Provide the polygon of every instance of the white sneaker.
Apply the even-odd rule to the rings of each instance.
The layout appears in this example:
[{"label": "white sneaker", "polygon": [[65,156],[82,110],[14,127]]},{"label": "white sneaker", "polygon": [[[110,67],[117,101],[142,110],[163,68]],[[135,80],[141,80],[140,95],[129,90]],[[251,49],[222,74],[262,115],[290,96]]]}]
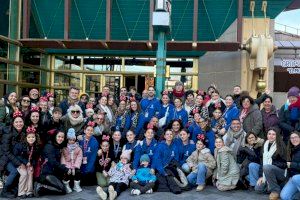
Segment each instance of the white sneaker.
[{"label": "white sneaker", "polygon": [[147,191],[146,190],[146,194],[152,194],[153,192],[153,190],[151,189]]},{"label": "white sneaker", "polygon": [[109,198],[109,200],[115,200],[117,196],[117,192],[115,191],[113,186],[111,184],[108,188]]},{"label": "white sneaker", "polygon": [[72,190],[69,184],[70,181],[62,181],[65,187],[66,193],[68,194],[72,192]]},{"label": "white sneaker", "polygon": [[106,200],[107,198],[107,192],[106,194],[100,186],[99,185],[96,189],[96,191],[99,196],[102,200]]},{"label": "white sneaker", "polygon": [[132,195],[137,195],[137,196],[141,194],[141,191],[137,189],[135,189],[132,193],[134,194]]}]

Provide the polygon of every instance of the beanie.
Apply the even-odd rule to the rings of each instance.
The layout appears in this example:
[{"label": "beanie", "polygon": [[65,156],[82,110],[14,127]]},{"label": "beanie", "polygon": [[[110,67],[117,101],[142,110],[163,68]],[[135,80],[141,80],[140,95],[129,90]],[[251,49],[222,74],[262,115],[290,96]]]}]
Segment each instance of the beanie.
[{"label": "beanie", "polygon": [[150,158],[149,158],[148,154],[143,154],[140,159],[140,163],[145,162],[150,162]]},{"label": "beanie", "polygon": [[68,129],[67,135],[67,139],[76,139],[75,130],[74,128],[69,128],[71,129]]},{"label": "beanie", "polygon": [[287,97],[289,97],[293,96],[298,97],[300,92],[300,89],[298,87],[294,86],[295,87],[291,87],[288,92],[287,95]]},{"label": "beanie", "polygon": [[132,150],[124,150],[121,155],[120,158],[124,158],[128,160],[129,162],[131,158],[131,154]]}]

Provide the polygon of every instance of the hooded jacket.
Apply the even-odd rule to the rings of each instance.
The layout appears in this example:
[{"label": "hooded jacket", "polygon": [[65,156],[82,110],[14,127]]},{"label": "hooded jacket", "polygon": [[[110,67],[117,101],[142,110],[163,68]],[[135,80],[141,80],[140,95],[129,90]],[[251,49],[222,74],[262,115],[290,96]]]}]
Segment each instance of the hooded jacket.
[{"label": "hooded jacket", "polygon": [[139,143],[136,147],[134,157],[133,164],[133,168],[136,169],[138,168],[140,160],[140,158],[143,154],[147,154],[149,156],[150,160],[150,165],[153,165],[153,158],[155,150],[157,146],[157,141],[153,138],[150,144],[148,146],[146,140],[147,139],[145,139]]},{"label": "hooded jacket", "polygon": [[263,109],[261,111],[263,122],[263,132],[266,133],[267,133],[267,132],[270,127],[279,126],[279,120],[276,109],[274,105],[272,105],[271,110],[268,114],[263,107]]}]

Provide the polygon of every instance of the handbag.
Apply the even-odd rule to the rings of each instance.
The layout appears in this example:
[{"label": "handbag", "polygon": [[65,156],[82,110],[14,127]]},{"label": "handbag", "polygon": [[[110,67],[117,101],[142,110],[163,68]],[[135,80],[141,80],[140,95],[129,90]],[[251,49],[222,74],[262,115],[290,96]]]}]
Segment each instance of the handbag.
[{"label": "handbag", "polygon": [[168,117],[169,106],[168,106],[166,111],[165,116],[160,119],[159,120],[159,126],[160,128],[166,125],[167,115]]}]

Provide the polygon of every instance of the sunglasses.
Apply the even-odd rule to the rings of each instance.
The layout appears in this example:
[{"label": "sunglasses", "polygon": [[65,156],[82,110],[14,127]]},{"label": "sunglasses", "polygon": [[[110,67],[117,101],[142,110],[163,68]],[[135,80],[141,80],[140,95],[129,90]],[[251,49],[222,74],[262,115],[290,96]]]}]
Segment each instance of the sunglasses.
[{"label": "sunglasses", "polygon": [[21,100],[24,102],[30,102],[30,100],[24,99]]},{"label": "sunglasses", "polygon": [[71,111],[72,114],[79,113],[81,112],[77,110],[78,111]]}]

